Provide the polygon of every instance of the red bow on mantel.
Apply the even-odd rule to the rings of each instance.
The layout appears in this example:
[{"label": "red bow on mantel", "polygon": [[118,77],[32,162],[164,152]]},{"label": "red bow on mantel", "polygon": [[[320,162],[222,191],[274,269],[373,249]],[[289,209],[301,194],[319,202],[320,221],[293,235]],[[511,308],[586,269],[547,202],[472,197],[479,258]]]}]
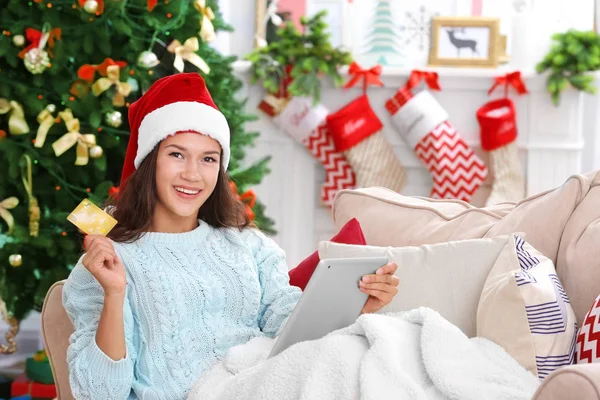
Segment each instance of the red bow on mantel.
[{"label": "red bow on mantel", "polygon": [[[34,28],[25,28],[25,35],[30,44],[17,55],[21,58],[24,58],[24,55],[31,49],[39,47],[41,41],[44,33]],[[50,57],[54,57],[53,56],[51,49],[54,45],[54,40],[60,40],[61,36],[61,28],[52,28],[48,33],[47,44],[48,46],[47,51]]]},{"label": "red bow on mantel", "polygon": [[369,69],[363,69],[360,65],[353,61],[349,68],[349,73],[352,77],[344,86],[344,88],[348,88],[352,87],[362,79],[363,81],[363,91],[366,93],[367,86],[371,84],[379,86],[383,86],[383,82],[381,81],[379,77],[382,71],[382,67],[379,64]]},{"label": "red bow on mantel", "polygon": [[430,89],[435,90],[441,90],[438,80],[438,76],[437,72],[430,71],[412,70],[408,80],[405,86],[408,91],[418,86],[422,80],[423,80]]},{"label": "red bow on mantel", "polygon": [[516,72],[508,73],[505,75],[496,77],[493,85],[488,92],[488,96],[500,85],[505,85],[505,97],[508,97],[508,92],[509,86],[513,86],[517,91],[520,95],[528,93],[528,91],[521,77],[520,71],[514,71]]}]

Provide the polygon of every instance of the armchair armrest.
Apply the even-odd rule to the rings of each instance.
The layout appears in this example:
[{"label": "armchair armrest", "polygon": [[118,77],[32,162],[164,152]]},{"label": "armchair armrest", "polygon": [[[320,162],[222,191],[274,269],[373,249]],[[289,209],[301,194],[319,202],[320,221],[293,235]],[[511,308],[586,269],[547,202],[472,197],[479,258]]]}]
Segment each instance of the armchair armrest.
[{"label": "armchair armrest", "polygon": [[579,364],[558,369],[547,377],[534,395],[532,400],[555,400],[572,398],[573,399],[579,399],[600,400],[600,364]]}]

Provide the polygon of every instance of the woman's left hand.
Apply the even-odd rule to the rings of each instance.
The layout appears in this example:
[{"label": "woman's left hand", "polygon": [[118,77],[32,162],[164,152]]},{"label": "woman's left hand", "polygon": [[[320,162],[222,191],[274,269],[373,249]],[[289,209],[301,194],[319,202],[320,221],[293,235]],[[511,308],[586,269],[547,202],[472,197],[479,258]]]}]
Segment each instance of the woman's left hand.
[{"label": "woman's left hand", "polygon": [[359,287],[362,292],[369,294],[369,297],[360,314],[369,313],[373,313],[379,310],[391,302],[393,298],[398,292],[399,279],[394,274],[397,269],[397,264],[391,262],[377,270],[375,274],[365,275],[359,283]]}]

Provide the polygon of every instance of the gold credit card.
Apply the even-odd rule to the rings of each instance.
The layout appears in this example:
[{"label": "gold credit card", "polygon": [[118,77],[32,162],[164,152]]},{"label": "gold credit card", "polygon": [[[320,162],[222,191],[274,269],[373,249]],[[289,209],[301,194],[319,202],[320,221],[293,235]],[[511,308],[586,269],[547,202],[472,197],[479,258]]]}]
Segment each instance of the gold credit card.
[{"label": "gold credit card", "polygon": [[101,235],[106,236],[118,222],[118,221],[104,211],[87,199],[84,199],[72,212],[67,218],[67,219],[85,233],[91,235]]}]

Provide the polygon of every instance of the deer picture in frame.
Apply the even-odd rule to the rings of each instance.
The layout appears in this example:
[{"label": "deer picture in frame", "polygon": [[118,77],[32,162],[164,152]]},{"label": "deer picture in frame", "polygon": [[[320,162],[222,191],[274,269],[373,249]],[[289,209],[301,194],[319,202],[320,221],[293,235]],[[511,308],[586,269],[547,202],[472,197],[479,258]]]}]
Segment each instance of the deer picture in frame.
[{"label": "deer picture in frame", "polygon": [[437,16],[432,18],[431,27],[431,42],[429,58],[429,66],[449,66],[482,67],[494,68],[498,66],[501,47],[501,38],[499,32],[499,19],[483,17],[447,17]]},{"label": "deer picture in frame", "polygon": [[470,49],[473,55],[479,55],[479,52],[477,50],[477,40],[465,38],[456,37],[456,32],[461,29],[464,34],[464,28],[450,28],[444,28],[448,35],[448,37],[452,45],[456,48],[457,54],[457,58],[460,58],[460,53],[461,49]]}]

